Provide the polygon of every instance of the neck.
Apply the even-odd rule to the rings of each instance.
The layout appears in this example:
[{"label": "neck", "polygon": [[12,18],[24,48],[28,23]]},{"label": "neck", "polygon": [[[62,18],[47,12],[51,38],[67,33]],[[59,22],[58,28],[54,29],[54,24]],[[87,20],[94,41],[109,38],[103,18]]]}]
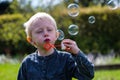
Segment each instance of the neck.
[{"label": "neck", "polygon": [[53,53],[54,52],[54,48],[49,49],[51,50],[44,50],[38,49],[38,54],[41,56],[47,56]]}]

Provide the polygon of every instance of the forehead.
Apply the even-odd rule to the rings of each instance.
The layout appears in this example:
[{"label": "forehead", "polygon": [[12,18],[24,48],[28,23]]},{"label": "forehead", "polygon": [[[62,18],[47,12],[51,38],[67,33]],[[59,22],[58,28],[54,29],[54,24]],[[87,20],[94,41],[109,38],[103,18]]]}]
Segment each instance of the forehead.
[{"label": "forehead", "polygon": [[38,18],[34,20],[31,25],[31,29],[33,29],[39,27],[43,28],[46,27],[51,27],[55,28],[55,24],[54,23],[51,19],[47,18]]}]

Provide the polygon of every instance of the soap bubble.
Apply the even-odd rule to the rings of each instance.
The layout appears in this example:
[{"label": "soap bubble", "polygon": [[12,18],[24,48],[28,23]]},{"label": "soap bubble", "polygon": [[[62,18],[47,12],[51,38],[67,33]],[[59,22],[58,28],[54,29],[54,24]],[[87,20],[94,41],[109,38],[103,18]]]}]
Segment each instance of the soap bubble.
[{"label": "soap bubble", "polygon": [[75,4],[76,3],[72,3],[68,5],[68,8],[67,6],[69,16],[74,17],[78,16],[79,14],[79,5]]},{"label": "soap bubble", "polygon": [[91,16],[88,18],[88,22],[92,24],[95,23],[95,17],[93,16]]},{"label": "soap bubble", "polygon": [[118,8],[118,0],[110,0],[107,4],[109,8],[113,10]]},{"label": "soap bubble", "polygon": [[71,35],[77,35],[79,31],[79,29],[77,25],[73,24],[71,24],[68,29],[68,33]]},{"label": "soap bubble", "polygon": [[65,36],[63,31],[59,29],[57,30],[59,33],[59,37],[56,39],[60,40],[63,40]]}]

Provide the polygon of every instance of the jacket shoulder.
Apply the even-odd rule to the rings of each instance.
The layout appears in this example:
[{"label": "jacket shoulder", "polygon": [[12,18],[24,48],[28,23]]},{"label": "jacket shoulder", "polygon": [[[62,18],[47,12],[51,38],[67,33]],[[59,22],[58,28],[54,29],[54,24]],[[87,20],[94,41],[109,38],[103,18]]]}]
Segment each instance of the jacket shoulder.
[{"label": "jacket shoulder", "polygon": [[24,62],[35,59],[37,54],[36,53],[36,52],[29,54],[26,56],[25,57],[22,62]]}]

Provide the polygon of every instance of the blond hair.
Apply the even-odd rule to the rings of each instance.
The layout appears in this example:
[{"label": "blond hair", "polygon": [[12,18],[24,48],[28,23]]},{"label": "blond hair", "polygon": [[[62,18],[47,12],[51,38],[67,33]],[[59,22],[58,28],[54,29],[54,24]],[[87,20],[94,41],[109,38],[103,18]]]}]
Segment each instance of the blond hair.
[{"label": "blond hair", "polygon": [[32,29],[31,30],[32,24],[34,24],[35,21],[39,19],[40,20],[45,19],[50,20],[53,24],[53,25],[57,31],[57,27],[55,19],[49,14],[48,14],[44,12],[39,12],[37,13],[31,17],[28,21],[24,23],[25,30],[27,37],[31,37],[31,33]]}]

